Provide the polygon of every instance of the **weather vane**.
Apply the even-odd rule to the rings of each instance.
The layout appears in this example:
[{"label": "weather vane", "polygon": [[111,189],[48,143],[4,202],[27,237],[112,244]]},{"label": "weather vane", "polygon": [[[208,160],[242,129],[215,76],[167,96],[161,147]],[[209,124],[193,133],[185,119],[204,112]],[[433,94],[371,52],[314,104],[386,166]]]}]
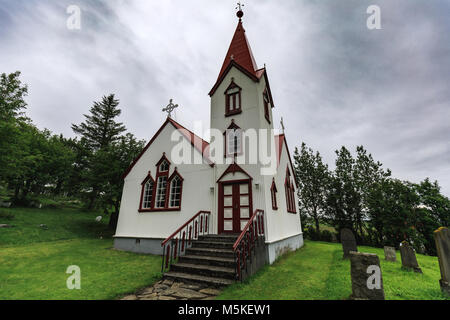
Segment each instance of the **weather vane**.
[{"label": "weather vane", "polygon": [[168,117],[172,117],[171,116],[172,111],[174,111],[174,109],[178,107],[178,104],[173,104],[173,99],[171,99],[170,98],[169,103],[166,107],[162,109],[163,112],[167,112],[168,113]]},{"label": "weather vane", "polygon": [[238,9],[237,14],[236,14],[239,19],[239,21],[241,21],[241,17],[242,18],[244,14],[242,10],[242,7],[246,6],[243,3],[242,5],[240,0],[237,4],[237,7],[234,9]]}]

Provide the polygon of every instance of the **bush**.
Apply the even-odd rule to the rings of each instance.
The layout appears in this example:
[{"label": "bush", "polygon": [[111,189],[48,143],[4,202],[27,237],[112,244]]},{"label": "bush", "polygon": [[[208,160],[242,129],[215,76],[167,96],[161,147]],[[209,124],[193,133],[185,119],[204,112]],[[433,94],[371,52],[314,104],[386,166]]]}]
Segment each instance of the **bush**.
[{"label": "bush", "polygon": [[324,230],[317,232],[315,228],[309,227],[311,228],[307,228],[304,230],[304,234],[305,238],[314,241],[335,242],[332,240],[336,239],[336,234],[333,238],[333,234],[332,232],[328,230]]}]

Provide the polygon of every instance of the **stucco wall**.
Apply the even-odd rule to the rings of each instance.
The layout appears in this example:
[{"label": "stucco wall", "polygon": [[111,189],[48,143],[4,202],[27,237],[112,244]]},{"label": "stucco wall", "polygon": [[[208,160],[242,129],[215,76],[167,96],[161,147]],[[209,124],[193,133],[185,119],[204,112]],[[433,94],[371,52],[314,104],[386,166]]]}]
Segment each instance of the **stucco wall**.
[{"label": "stucco wall", "polygon": [[[171,142],[171,134],[175,129],[169,122],[154,141],[150,147],[142,156],[127,176],[125,180],[119,217],[116,233],[116,237],[153,238],[165,238],[168,236],[200,210],[206,210],[211,211],[212,207],[213,193],[210,189],[214,185],[212,168],[207,164],[200,164],[196,165],[188,164],[175,164],[172,157],[171,151],[176,142]],[[138,212],[141,192],[141,183],[150,170],[153,178],[155,178],[156,172],[156,164],[161,158],[164,151],[168,160],[172,162],[170,169],[169,175],[173,173],[175,166],[184,180],[183,182],[181,211]],[[187,140],[183,138],[182,142],[187,149],[191,149],[198,153],[190,144]]]}]

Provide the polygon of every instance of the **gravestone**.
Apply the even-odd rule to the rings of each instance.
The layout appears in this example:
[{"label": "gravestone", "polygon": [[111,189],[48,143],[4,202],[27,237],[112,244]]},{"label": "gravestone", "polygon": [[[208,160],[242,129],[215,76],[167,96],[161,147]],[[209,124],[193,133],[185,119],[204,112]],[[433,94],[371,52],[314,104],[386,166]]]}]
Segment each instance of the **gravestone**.
[{"label": "gravestone", "polygon": [[354,236],[351,230],[344,227],[341,231],[341,241],[343,249],[343,258],[348,258],[349,256],[350,251],[358,252],[356,241]]},{"label": "gravestone", "polygon": [[384,248],[385,260],[393,262],[396,262],[396,251],[394,247],[384,246]]},{"label": "gravestone", "polygon": [[351,263],[351,272],[352,292],[351,299],[360,300],[385,300],[385,297],[379,257],[375,254],[357,252],[351,251],[349,255]]},{"label": "gravestone", "polygon": [[440,285],[442,291],[450,295],[450,233],[449,229],[445,227],[442,227],[434,231],[434,235],[438,257],[441,274]]},{"label": "gravestone", "polygon": [[413,269],[415,272],[422,273],[422,271],[418,264],[415,252],[413,248],[411,247],[407,241],[403,241],[400,245],[400,251],[401,255],[402,265],[404,268]]}]

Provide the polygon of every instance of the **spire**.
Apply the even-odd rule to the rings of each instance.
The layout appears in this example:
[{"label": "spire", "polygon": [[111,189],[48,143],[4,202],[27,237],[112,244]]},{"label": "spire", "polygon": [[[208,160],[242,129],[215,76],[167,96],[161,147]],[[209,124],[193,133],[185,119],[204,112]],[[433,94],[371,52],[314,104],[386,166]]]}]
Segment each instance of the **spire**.
[{"label": "spire", "polygon": [[243,68],[252,75],[256,76],[257,66],[245,33],[245,30],[242,24],[243,13],[241,9],[242,4],[238,3],[239,9],[237,16],[239,19],[237,27],[228,50],[218,77],[218,81],[221,78],[224,72],[232,60],[237,64]]}]

